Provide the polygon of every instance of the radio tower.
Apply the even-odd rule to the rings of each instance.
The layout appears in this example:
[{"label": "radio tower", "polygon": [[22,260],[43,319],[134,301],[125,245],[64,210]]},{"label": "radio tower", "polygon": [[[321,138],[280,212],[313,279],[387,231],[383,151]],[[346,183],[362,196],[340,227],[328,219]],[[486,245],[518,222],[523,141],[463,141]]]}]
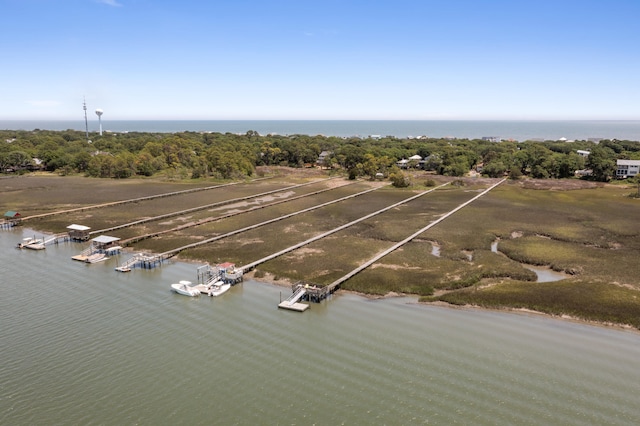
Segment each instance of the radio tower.
[{"label": "radio tower", "polygon": [[86,100],[83,96],[83,106],[85,122],[85,126],[86,138],[88,142],[89,140],[88,126],[87,111]]}]

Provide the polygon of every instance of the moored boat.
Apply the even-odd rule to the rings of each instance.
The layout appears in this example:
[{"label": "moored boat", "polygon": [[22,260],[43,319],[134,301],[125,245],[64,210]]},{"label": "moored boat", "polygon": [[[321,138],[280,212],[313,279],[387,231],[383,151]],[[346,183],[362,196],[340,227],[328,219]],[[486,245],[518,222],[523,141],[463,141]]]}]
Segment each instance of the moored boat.
[{"label": "moored boat", "polygon": [[103,261],[108,259],[108,257],[103,253],[95,253],[88,256],[84,259],[84,262],[89,263],[95,263]]},{"label": "moored boat", "polygon": [[24,238],[22,242],[18,244],[18,248],[25,248],[35,250],[40,250],[45,249],[44,240],[40,239],[32,238]]},{"label": "moored boat", "polygon": [[198,296],[201,294],[200,290],[192,286],[190,281],[181,280],[177,283],[171,284],[172,290],[177,293],[180,294],[191,297]]},{"label": "moored boat", "polygon": [[226,283],[223,281],[218,281],[209,286],[208,295],[213,297],[222,295],[224,293],[230,289],[231,285],[230,283]]}]

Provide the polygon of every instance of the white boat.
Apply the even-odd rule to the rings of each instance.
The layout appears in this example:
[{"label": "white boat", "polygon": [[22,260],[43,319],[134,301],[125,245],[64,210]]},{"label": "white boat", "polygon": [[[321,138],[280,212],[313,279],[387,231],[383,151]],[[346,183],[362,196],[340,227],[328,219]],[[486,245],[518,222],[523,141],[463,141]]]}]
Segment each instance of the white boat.
[{"label": "white boat", "polygon": [[41,240],[37,240],[27,245],[26,244],[24,248],[35,250],[41,250],[45,249],[45,245],[43,241]]},{"label": "white boat", "polygon": [[176,293],[191,297],[198,296],[201,294],[200,290],[192,286],[190,281],[181,280],[179,283],[171,284],[171,287]]},{"label": "white boat", "polygon": [[212,297],[219,296],[228,291],[232,284],[226,283],[223,281],[218,281],[213,284],[210,285],[207,294]]},{"label": "white boat", "polygon": [[40,239],[32,238],[28,237],[30,238],[24,238],[22,242],[18,244],[18,248],[25,248],[35,250],[40,250],[45,249],[44,240]]},{"label": "white boat", "polygon": [[21,243],[17,245],[20,248],[27,248],[33,250],[44,250],[44,240],[39,239],[34,237],[35,238],[27,238],[23,239]]},{"label": "white boat", "polygon": [[103,253],[95,253],[88,256],[84,259],[84,262],[89,263],[95,263],[107,260],[109,258]]}]

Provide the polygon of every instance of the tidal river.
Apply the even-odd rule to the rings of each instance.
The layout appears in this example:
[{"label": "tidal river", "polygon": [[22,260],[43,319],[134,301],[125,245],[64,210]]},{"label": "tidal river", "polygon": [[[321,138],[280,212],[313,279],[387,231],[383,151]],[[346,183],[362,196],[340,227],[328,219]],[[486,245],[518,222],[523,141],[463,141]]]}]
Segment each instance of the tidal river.
[{"label": "tidal river", "polygon": [[190,298],[171,293],[170,284],[182,279],[196,281],[196,264],[173,262],[156,269],[117,273],[113,268],[127,257],[124,253],[101,263],[91,265],[71,260],[86,244],[68,243],[36,251],[15,249],[17,243],[32,230],[0,231],[0,425],[104,424],[109,425],[211,424],[320,425],[408,424],[563,425],[640,425],[640,333],[568,322],[535,315],[418,305],[412,297],[373,300],[340,293],[300,314],[276,309],[281,296],[291,294],[288,289],[248,280],[218,298]]}]

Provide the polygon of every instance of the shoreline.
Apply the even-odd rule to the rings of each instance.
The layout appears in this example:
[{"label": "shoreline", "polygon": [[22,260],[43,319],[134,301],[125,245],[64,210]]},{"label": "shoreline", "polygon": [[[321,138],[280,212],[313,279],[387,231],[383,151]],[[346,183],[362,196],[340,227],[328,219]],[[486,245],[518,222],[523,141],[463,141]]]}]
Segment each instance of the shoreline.
[{"label": "shoreline", "polygon": [[[510,313],[522,315],[532,315],[560,321],[565,321],[573,323],[623,331],[629,331],[635,334],[640,334],[640,330],[628,324],[623,324],[583,319],[564,314],[560,315],[551,314],[526,308],[513,308],[509,307],[499,308],[489,308],[478,305],[467,304],[463,305],[456,305],[447,303],[442,301],[426,302],[422,302],[418,301],[419,295],[413,294],[390,292],[384,295],[371,294],[350,290],[340,289],[336,290],[341,293],[354,295],[369,300],[379,300],[404,297],[415,297],[416,301],[410,303],[423,306],[434,306],[448,309],[475,310],[503,313]],[[267,272],[262,272],[264,275],[258,278],[254,277],[258,269],[254,269],[243,275],[243,280],[248,279],[258,283],[271,285],[277,287],[291,289],[294,283],[293,281],[287,278],[281,277],[276,278],[274,274]],[[170,261],[193,265],[201,265],[209,263],[203,260],[191,259],[177,256]],[[42,232],[33,228],[23,228],[23,231],[28,231],[38,232],[44,235],[51,233]],[[135,251],[129,247],[125,247],[122,252],[133,255]]]},{"label": "shoreline", "polygon": [[[381,300],[394,298],[411,297],[415,297],[417,301],[409,303],[421,306],[433,306],[448,309],[472,310],[533,316],[566,322],[603,328],[630,332],[640,335],[640,330],[630,325],[588,320],[570,316],[565,314],[561,315],[555,315],[529,309],[525,308],[488,308],[477,305],[455,305],[440,301],[430,302],[421,302],[417,300],[420,296],[413,294],[390,292],[384,295],[377,295],[364,293],[350,290],[338,289],[337,292],[358,296],[364,299],[371,300]],[[255,278],[255,269],[244,275],[249,279],[258,283],[267,284],[279,287],[291,289],[293,282],[286,278],[280,278],[276,281],[274,275],[270,273],[265,273],[265,277]]]},{"label": "shoreline", "polygon": [[[577,180],[561,180],[563,181],[547,180],[534,181],[526,179],[512,182],[507,182],[505,188],[510,189],[516,188],[506,194],[508,195],[512,192],[519,194],[521,189],[537,190],[530,193],[534,195],[547,193],[551,194],[557,191],[569,191],[568,194],[572,194],[571,190],[578,189],[584,189],[593,190],[609,185]],[[561,311],[554,312],[552,309],[551,313],[535,312],[538,314],[554,318],[590,324],[602,325],[608,327],[613,327],[623,329],[637,329],[637,317],[626,315],[602,316],[604,320],[612,318],[621,320],[622,321],[613,323],[606,321],[598,321],[598,318],[590,319],[581,319],[566,315],[562,315]],[[246,278],[271,284],[282,288],[287,287],[290,292],[291,286],[298,280],[289,279],[284,275],[278,275],[285,270],[281,271],[276,268],[272,274],[268,274],[264,271],[260,269],[247,272]],[[391,289],[394,287],[384,284],[384,273],[381,273],[379,278],[383,284],[372,289],[378,292],[374,294],[361,293],[362,290],[366,291],[368,286],[363,287],[354,292],[342,289],[343,292],[350,292],[368,299],[376,299],[407,296],[404,294],[391,293],[383,294],[380,293]],[[212,257],[206,256],[210,253],[206,251],[187,253],[173,257],[171,261],[183,262],[195,265],[198,265],[211,262]],[[47,236],[52,234],[46,221],[35,221],[27,225],[21,230],[16,229],[17,232],[24,232],[26,236],[41,234]],[[465,300],[460,300],[461,303],[471,303],[468,307],[480,309],[496,309],[500,311],[517,312],[534,312],[506,306],[497,308],[491,307],[486,308],[475,304],[473,298],[469,299]],[[88,220],[94,215],[105,216],[101,218],[105,222],[104,217],[109,218],[109,212],[98,211],[100,212],[87,214],[85,219],[70,218],[69,221],[73,221],[76,223],[84,223],[77,220]],[[83,191],[87,192],[87,188],[93,188],[96,182],[90,181],[85,182],[83,180],[79,191],[74,194],[76,196]],[[151,243],[144,245],[150,250],[141,250],[149,254],[161,252],[157,249],[163,247],[160,243],[155,246]],[[241,265],[249,259],[246,255],[243,257],[234,252],[233,258],[235,263]],[[105,187],[109,189],[116,189],[121,186],[104,181],[97,181],[100,187]],[[505,232],[509,231],[513,237],[514,231],[522,235],[522,231],[519,224],[509,226]],[[122,253],[131,254],[142,251],[134,246],[125,246]],[[37,188],[42,187],[46,189],[50,186],[56,186],[59,182],[43,182],[37,181]],[[443,304],[432,301],[426,301],[420,303],[460,308],[460,305]],[[473,184],[485,184],[484,178],[469,178],[469,182]],[[433,179],[439,182],[443,180],[451,180],[451,178],[429,175],[429,179]],[[295,170],[291,172],[305,176],[310,172],[305,169]],[[33,183],[28,183],[16,188],[25,191],[33,186]],[[621,245],[615,240],[616,245],[601,247],[604,249],[618,249]],[[57,219],[51,221],[55,226],[60,227],[59,222],[65,219]],[[302,277],[308,276],[304,268],[304,266],[298,275]],[[133,195],[140,196],[138,188],[133,188],[137,190],[130,193]],[[557,238],[558,244],[567,242],[565,240]],[[535,248],[539,241],[535,240],[531,245]],[[535,200],[539,198],[544,200],[543,196],[535,197],[531,196]],[[483,250],[480,244],[476,244],[478,250]],[[516,262],[519,262],[518,258],[509,257]],[[274,239],[274,236],[268,237],[264,237],[269,242],[269,238]],[[624,284],[628,284],[627,281],[617,280]],[[589,303],[593,299],[595,304],[595,298],[587,299]],[[619,293],[612,293],[612,297],[617,296]],[[580,314],[580,310],[575,310],[571,311]],[[189,254],[199,256],[196,258],[189,256]],[[572,244],[579,244],[580,241],[575,242],[571,241]],[[495,239],[496,231],[492,231],[493,235]],[[616,281],[610,284],[620,285]],[[631,289],[629,285],[622,285],[622,287],[627,287]],[[72,198],[72,201],[77,202],[76,198]],[[547,306],[541,305],[542,310]],[[270,168],[271,171],[278,168]],[[54,195],[60,196],[60,194],[54,193]],[[506,232],[504,238],[508,238]],[[223,262],[226,259],[218,259]],[[528,306],[526,304],[517,306]],[[633,202],[634,206],[638,204]],[[534,235],[538,237],[539,233]],[[152,247],[156,247],[155,251]],[[545,238],[545,245],[547,241]],[[28,206],[36,208],[30,205]],[[626,276],[622,278],[626,279]]]}]

